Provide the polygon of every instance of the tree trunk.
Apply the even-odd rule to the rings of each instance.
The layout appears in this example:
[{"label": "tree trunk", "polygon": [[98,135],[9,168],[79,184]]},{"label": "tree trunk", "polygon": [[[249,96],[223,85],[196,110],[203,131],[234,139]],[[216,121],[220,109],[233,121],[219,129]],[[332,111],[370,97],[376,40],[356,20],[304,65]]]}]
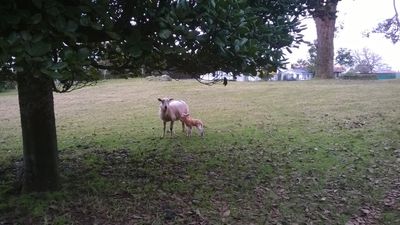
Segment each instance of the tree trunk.
[{"label": "tree trunk", "polygon": [[47,78],[42,74],[35,75],[26,73],[18,75],[18,90],[20,110],[23,145],[24,171],[23,178],[23,192],[37,192],[55,190],[59,187],[58,160],[58,155],[56,131],[53,99],[52,80]]},{"label": "tree trunk", "polygon": [[334,57],[334,40],[335,24],[336,18],[329,16],[325,16],[321,17],[313,17],[316,25],[317,35],[317,50],[316,63],[315,74],[316,78],[325,79],[329,79],[334,78],[334,63],[333,65]]}]

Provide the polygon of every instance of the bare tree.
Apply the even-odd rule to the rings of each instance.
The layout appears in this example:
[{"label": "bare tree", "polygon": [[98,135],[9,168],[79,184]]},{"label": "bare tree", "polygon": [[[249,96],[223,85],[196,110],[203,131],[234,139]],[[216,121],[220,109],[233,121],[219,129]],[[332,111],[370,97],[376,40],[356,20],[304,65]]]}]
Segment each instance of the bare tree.
[{"label": "bare tree", "polygon": [[368,48],[364,48],[360,51],[354,51],[355,70],[358,72],[363,73],[371,73],[376,72],[380,69],[383,68],[387,68],[387,64],[386,66],[382,61],[382,57],[379,55],[373,52],[369,49]]}]

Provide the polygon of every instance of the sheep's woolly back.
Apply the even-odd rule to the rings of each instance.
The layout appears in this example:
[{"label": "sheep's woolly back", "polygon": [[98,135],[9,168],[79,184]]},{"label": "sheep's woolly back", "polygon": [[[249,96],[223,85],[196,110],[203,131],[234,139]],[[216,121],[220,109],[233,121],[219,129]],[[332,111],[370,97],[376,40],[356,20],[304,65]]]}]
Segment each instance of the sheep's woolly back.
[{"label": "sheep's woolly back", "polygon": [[180,100],[171,100],[167,98],[162,98],[161,101],[159,115],[160,113],[160,118],[164,121],[175,121],[180,119],[182,114],[188,114],[189,112],[189,108],[187,104],[184,101]]}]

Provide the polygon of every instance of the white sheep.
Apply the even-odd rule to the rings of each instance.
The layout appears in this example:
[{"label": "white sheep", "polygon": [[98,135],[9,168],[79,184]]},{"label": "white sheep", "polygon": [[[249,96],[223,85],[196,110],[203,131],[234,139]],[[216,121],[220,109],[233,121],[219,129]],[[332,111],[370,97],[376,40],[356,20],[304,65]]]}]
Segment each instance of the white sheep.
[{"label": "white sheep", "polygon": [[[163,122],[163,133],[162,137],[165,137],[166,125],[167,122],[170,122],[170,127],[171,137],[173,134],[173,122],[181,119],[181,115],[188,114],[189,112],[189,108],[187,104],[184,101],[180,100],[175,100],[171,98],[158,98],[158,101],[161,101],[159,113],[160,117]],[[185,125],[181,120],[182,124],[182,129],[184,133],[185,131]]]}]

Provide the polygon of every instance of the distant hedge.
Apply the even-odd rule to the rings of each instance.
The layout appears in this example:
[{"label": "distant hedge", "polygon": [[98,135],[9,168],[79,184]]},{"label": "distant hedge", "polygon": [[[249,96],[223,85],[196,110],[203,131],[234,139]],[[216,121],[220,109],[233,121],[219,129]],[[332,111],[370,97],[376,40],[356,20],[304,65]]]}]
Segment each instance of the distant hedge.
[{"label": "distant hedge", "polygon": [[16,87],[16,83],[15,82],[5,81],[0,81],[0,92],[2,92],[6,90],[13,89],[17,88]]},{"label": "distant hedge", "polygon": [[341,75],[340,78],[346,80],[376,80],[378,79],[378,75],[376,74],[361,74],[351,73],[348,73]]}]

